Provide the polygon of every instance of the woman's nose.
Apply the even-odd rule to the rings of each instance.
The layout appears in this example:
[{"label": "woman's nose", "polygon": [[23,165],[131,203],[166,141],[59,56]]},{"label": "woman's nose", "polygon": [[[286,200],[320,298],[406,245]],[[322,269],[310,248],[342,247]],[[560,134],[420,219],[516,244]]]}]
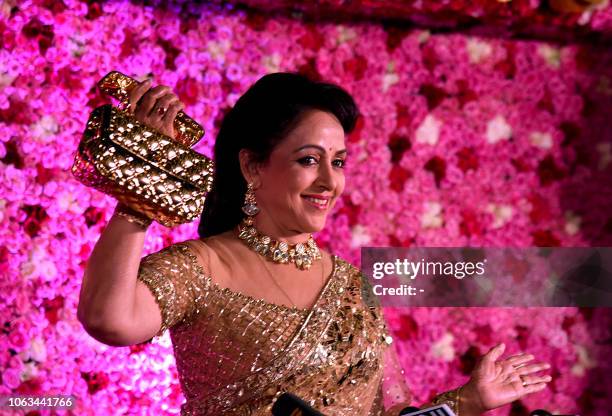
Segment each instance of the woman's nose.
[{"label": "woman's nose", "polygon": [[329,163],[321,163],[320,165],[318,182],[323,186],[329,190],[333,190],[336,186],[337,182],[336,173],[333,168],[330,161]]}]

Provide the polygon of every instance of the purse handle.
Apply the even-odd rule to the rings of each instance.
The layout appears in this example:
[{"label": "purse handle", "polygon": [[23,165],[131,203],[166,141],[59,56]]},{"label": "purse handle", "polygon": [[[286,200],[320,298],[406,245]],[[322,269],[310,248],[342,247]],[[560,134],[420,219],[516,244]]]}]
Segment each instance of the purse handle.
[{"label": "purse handle", "polygon": [[[121,104],[120,110],[125,111],[129,103],[129,92],[139,84],[136,80],[118,71],[111,71],[100,80],[97,85],[103,93],[119,100]],[[204,130],[197,122],[181,110],[178,113],[174,121],[174,126],[177,132],[177,136],[174,140],[188,147],[191,147],[200,141],[204,135]]]}]

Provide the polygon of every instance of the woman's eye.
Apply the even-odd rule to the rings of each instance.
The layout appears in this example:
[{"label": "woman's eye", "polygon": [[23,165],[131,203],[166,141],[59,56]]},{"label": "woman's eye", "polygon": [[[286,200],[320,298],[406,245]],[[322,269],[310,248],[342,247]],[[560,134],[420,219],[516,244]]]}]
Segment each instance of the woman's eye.
[{"label": "woman's eye", "polygon": [[339,168],[344,168],[346,165],[346,160],[342,159],[337,159],[333,162],[335,163],[339,163],[335,166],[341,167]]},{"label": "woman's eye", "polygon": [[[306,157],[299,159],[298,162],[303,165],[310,166],[318,163],[319,162],[315,157],[311,156],[306,156]],[[347,162],[343,159],[337,159],[332,162],[335,166],[340,168],[344,168]]]},{"label": "woman's eye", "polygon": [[304,165],[312,165],[312,164],[317,162],[316,158],[315,158],[311,156],[306,156],[306,157],[299,159],[298,162]]}]

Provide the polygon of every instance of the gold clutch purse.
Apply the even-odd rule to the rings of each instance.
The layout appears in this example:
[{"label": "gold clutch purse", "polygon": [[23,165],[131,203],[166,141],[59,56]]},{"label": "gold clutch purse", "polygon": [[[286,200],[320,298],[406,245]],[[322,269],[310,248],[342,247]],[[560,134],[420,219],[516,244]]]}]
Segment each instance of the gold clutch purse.
[{"label": "gold clutch purse", "polygon": [[[203,209],[206,195],[212,187],[214,163],[211,159],[189,148],[203,137],[203,130],[197,123],[183,113],[175,118],[175,127],[178,133],[177,139],[172,139],[141,123],[126,111],[108,104],[96,108],[91,114],[75,157],[71,172],[82,183],[114,197],[121,203],[149,218],[169,227],[192,221],[200,215]],[[125,104],[129,88],[138,84],[134,80],[117,72],[111,72],[98,83],[101,89],[117,98]]]}]

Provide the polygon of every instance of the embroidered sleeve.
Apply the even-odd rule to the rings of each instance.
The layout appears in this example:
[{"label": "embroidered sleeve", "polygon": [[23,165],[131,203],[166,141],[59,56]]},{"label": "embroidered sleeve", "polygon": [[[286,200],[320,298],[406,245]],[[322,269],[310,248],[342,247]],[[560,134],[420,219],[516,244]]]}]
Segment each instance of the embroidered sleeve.
[{"label": "embroidered sleeve", "polygon": [[205,288],[206,282],[201,268],[187,246],[183,244],[176,244],[146,256],[141,261],[138,273],[138,280],[146,284],[152,293],[159,307],[162,317],[162,324],[156,336],[160,336],[169,328],[183,321],[198,311],[198,301]]}]

